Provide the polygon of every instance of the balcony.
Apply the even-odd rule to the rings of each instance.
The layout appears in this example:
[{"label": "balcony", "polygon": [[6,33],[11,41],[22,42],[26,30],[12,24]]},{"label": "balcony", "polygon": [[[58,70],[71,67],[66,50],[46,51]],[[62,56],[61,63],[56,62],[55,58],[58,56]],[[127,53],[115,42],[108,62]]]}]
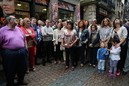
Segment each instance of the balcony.
[{"label": "balcony", "polygon": [[96,3],[96,0],[80,0],[80,4],[82,5],[86,5]]}]

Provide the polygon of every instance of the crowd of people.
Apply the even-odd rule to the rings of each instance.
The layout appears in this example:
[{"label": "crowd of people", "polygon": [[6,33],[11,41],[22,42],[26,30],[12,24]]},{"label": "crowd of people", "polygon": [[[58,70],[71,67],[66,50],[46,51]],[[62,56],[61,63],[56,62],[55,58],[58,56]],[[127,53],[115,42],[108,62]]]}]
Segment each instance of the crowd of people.
[{"label": "crowd of people", "polygon": [[[99,26],[95,18],[90,24],[88,20],[81,20],[75,23],[70,20],[67,20],[63,21],[60,19],[56,22],[54,23],[47,19],[46,21],[38,20],[36,18],[32,17],[33,18],[16,19],[15,16],[10,16],[6,18],[7,21],[7,25],[3,26],[0,30],[0,46],[3,64],[3,66],[7,81],[7,86],[14,86],[14,79],[16,75],[18,78],[18,83],[15,85],[28,85],[26,84],[28,83],[24,82],[24,78],[25,74],[30,72],[31,71],[36,71],[36,69],[35,65],[37,65],[41,64],[45,67],[47,62],[50,63],[59,64],[63,62],[65,62],[65,69],[70,69],[74,70],[79,64],[82,68],[86,64],[87,64],[91,67],[96,68],[97,65],[98,73],[103,74],[104,74],[105,71],[109,69],[109,77],[114,78],[122,74],[126,74],[128,72],[129,68],[129,49],[128,42],[129,22],[125,23],[127,24],[122,24],[121,20],[117,18],[112,22],[109,18],[104,18]],[[42,59],[41,63],[37,62],[38,58]],[[109,64],[109,68],[105,65]]]}]

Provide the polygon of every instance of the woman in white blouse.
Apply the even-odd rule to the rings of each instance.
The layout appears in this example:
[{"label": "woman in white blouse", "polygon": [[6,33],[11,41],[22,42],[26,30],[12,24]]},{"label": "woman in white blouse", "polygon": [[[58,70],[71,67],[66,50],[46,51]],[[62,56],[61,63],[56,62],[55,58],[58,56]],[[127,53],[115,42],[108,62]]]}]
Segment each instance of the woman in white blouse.
[{"label": "woman in white blouse", "polygon": [[110,45],[109,47],[109,41],[111,37],[112,29],[113,29],[111,23],[110,19],[108,18],[104,18],[102,21],[100,31],[99,30],[100,37],[100,41],[104,42],[105,44],[108,48],[112,46]]},{"label": "woman in white blouse", "polygon": [[122,26],[122,22],[118,19],[115,19],[113,23],[113,28],[112,37],[114,37],[117,33],[119,40],[120,38],[120,43],[118,43],[116,47],[122,46],[121,47],[120,60],[118,63],[118,67],[117,65],[118,69],[117,67],[118,72],[117,70],[117,75],[121,75],[120,74],[121,71],[122,73],[123,69],[124,66],[127,53],[127,48],[126,41],[127,35],[128,33],[126,28]]},{"label": "woman in white blouse", "polygon": [[54,63],[56,64],[58,60],[60,64],[63,57],[63,53],[61,44],[63,36],[64,36],[64,32],[61,30],[63,26],[61,22],[60,21],[57,25],[57,29],[54,30],[53,39],[54,46],[55,56],[55,62]]}]

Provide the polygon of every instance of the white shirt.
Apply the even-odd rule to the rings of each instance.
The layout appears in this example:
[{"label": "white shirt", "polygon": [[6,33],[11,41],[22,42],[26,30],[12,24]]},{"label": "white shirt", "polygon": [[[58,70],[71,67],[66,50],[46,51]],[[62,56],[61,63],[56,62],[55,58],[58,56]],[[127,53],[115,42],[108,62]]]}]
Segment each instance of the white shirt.
[{"label": "white shirt", "polygon": [[43,36],[49,34],[49,35],[53,35],[53,29],[50,27],[45,26],[41,28],[41,32]]},{"label": "white shirt", "polygon": [[109,56],[111,60],[120,60],[120,57],[121,47],[116,48],[115,46],[112,46],[110,52],[110,56]]},{"label": "white shirt", "polygon": [[[127,38],[127,33],[128,35],[127,29],[123,26],[121,27],[120,28],[117,32],[118,35],[121,41],[122,38]],[[112,38],[114,36],[115,32],[113,30]]]},{"label": "white shirt", "polygon": [[53,29],[50,27],[45,26],[41,28],[41,32],[43,36],[43,41],[52,41],[53,39]]},{"label": "white shirt", "polygon": [[54,32],[53,37],[53,41],[55,41],[55,44],[58,44],[58,42],[61,42],[64,36],[64,32],[61,30],[55,29]]}]

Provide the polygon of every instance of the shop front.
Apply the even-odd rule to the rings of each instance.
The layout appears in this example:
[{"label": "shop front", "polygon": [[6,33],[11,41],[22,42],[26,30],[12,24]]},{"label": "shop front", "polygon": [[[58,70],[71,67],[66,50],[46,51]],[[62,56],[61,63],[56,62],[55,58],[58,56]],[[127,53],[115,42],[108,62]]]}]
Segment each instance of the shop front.
[{"label": "shop front", "polygon": [[30,2],[22,1],[16,1],[15,4],[15,14],[17,18],[19,18],[30,17]]},{"label": "shop front", "polygon": [[46,20],[47,19],[47,15],[48,9],[49,0],[35,0],[35,16],[37,19]]},{"label": "shop front", "polygon": [[66,2],[58,1],[58,18],[64,20],[74,20],[74,14],[75,6],[71,4]]}]

